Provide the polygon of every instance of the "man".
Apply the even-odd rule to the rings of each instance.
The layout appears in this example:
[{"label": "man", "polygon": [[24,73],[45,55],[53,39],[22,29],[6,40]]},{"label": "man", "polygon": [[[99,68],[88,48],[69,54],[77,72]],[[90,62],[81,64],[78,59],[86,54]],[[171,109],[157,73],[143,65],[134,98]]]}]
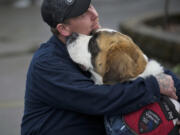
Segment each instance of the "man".
[{"label": "man", "polygon": [[160,93],[170,96],[177,99],[176,92],[179,97],[179,91],[174,88],[174,81],[176,86],[180,86],[180,82],[176,81],[176,77],[170,73],[171,76],[163,74],[154,77],[152,76],[146,79],[139,78],[132,83],[116,84],[111,86],[109,85],[104,85],[100,86],[95,84],[90,78],[89,72],[84,71],[79,68],[79,66],[72,62],[67,52],[66,46],[65,44],[67,35],[68,37],[73,32],[77,32],[85,34],[89,34],[100,27],[98,20],[98,14],[93,6],[90,4],[91,0],[44,0],[41,10],[43,20],[50,26],[53,36],[37,50],[31,62],[27,76],[26,92],[25,97],[25,108],[21,128],[21,135],[71,135],[75,134],[80,135],[105,135],[104,120],[104,115],[108,115],[125,114],[136,110],[148,104],[159,100]]}]

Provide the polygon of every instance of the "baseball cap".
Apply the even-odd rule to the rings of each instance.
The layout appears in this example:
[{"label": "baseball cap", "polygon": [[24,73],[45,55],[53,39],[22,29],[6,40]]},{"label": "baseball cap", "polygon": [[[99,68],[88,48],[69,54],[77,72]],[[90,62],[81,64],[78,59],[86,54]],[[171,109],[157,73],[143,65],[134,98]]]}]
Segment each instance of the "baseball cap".
[{"label": "baseball cap", "polygon": [[69,19],[70,18],[79,16],[86,12],[89,7],[91,0],[43,0],[43,2],[41,8],[41,15],[43,19],[49,26],[54,28],[56,27],[58,23],[62,23],[65,19]]}]

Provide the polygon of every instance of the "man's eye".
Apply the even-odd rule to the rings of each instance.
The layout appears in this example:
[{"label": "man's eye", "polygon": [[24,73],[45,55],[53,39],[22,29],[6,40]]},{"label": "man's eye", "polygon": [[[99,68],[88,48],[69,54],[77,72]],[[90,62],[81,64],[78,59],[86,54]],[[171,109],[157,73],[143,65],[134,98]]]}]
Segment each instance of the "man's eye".
[{"label": "man's eye", "polygon": [[89,8],[94,8],[93,5],[90,5]]}]

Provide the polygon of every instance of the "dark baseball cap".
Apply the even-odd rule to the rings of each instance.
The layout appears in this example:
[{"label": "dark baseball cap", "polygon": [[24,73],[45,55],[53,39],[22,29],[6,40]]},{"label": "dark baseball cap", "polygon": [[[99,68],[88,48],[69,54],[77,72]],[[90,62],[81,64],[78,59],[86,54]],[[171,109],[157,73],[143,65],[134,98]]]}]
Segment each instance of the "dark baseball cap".
[{"label": "dark baseball cap", "polygon": [[75,17],[79,16],[86,12],[89,7],[91,0],[43,0],[43,2],[41,8],[41,14],[43,19],[49,26],[54,28],[56,27],[58,23],[62,23],[64,20]]}]

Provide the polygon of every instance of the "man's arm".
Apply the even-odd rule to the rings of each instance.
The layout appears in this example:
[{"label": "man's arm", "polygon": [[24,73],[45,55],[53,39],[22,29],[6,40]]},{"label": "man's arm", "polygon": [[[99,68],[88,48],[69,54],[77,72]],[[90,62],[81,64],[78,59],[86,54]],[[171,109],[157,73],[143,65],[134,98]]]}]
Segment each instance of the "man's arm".
[{"label": "man's arm", "polygon": [[65,64],[60,61],[54,63],[54,62],[47,58],[47,61],[42,62],[44,63],[39,62],[34,65],[31,71],[28,76],[33,76],[28,80],[33,81],[29,84],[34,84],[30,95],[37,99],[34,101],[40,101],[43,103],[48,104],[59,109],[65,109],[78,112],[83,113],[94,115],[102,115],[107,114],[111,115],[116,114],[123,114],[131,112],[137,110],[143,106],[153,102],[158,101],[160,94],[158,84],[156,80],[153,76],[148,77],[147,79],[139,78],[132,82],[123,83],[119,83],[115,85],[95,85],[92,80],[91,80],[86,76],[77,68],[73,65],[72,67]]},{"label": "man's arm", "polygon": [[[173,78],[175,89],[176,87],[176,93],[178,97],[178,101],[180,102],[180,80],[175,74],[168,70],[165,70],[165,73],[169,75]],[[180,126],[180,120],[178,120],[176,124],[179,126]],[[180,133],[180,128],[179,130],[179,135]],[[179,111],[179,113],[180,113],[180,112]]]}]

